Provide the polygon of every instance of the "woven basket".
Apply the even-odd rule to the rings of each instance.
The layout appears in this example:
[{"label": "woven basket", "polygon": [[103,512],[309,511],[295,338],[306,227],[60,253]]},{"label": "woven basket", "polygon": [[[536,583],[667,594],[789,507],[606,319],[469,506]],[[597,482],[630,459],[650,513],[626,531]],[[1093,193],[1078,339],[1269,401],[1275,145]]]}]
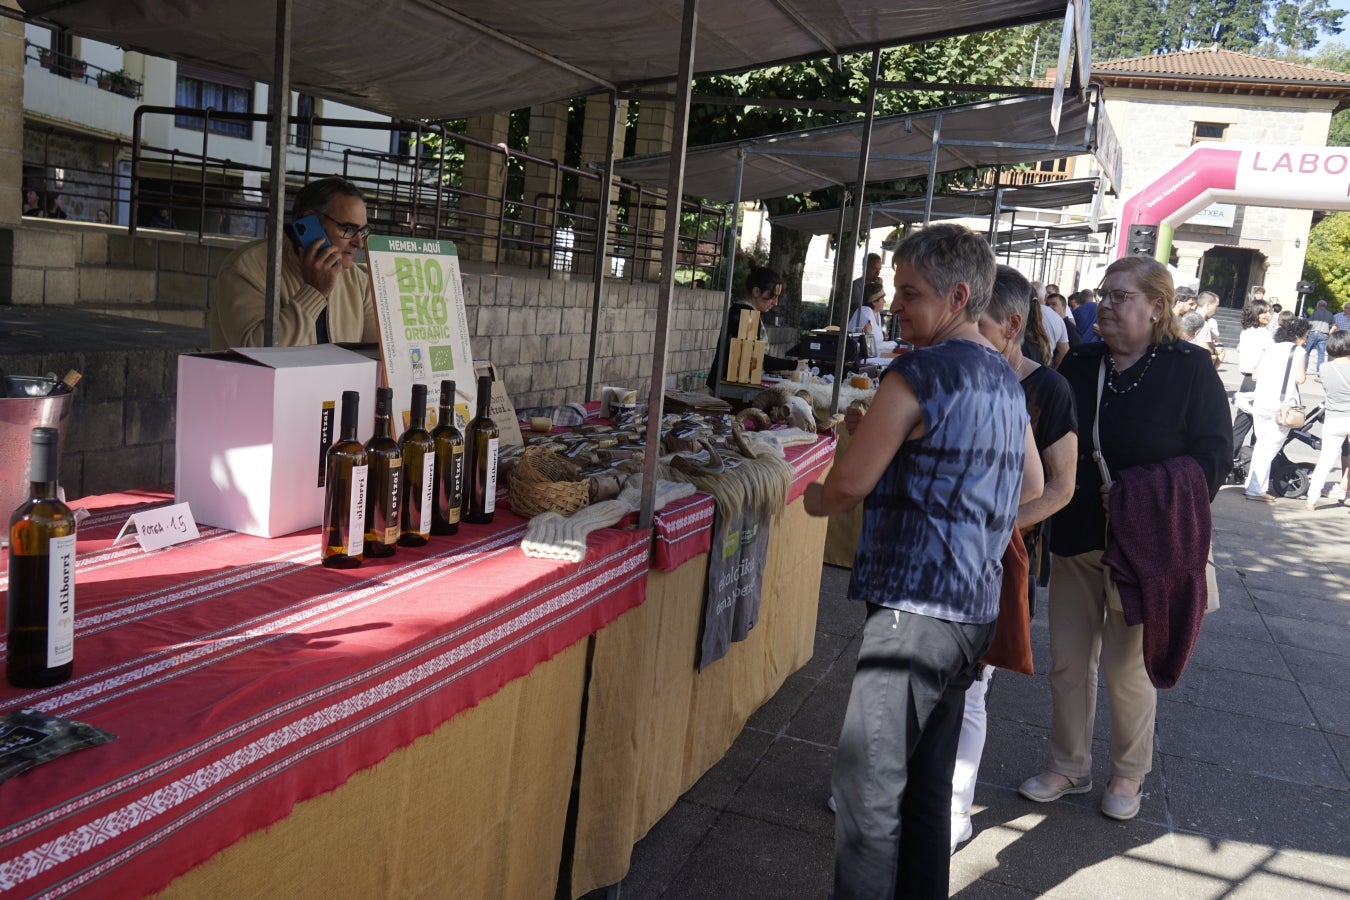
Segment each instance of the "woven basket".
[{"label": "woven basket", "polygon": [[589,482],[579,475],[576,466],[570,461],[548,448],[532,446],[525,450],[510,476],[508,493],[513,511],[520,516],[529,518],[544,512],[556,512],[566,516],[589,504]]}]

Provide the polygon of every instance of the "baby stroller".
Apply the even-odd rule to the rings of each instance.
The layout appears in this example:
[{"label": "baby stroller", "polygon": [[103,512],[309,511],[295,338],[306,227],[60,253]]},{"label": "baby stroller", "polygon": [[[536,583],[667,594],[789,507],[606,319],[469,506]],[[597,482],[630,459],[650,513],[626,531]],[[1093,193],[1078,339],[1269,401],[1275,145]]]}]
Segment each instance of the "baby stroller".
[{"label": "baby stroller", "polygon": [[[1271,465],[1269,488],[1270,493],[1282,497],[1293,499],[1305,497],[1310,483],[1310,476],[1316,464],[1309,462],[1292,462],[1284,451],[1292,441],[1300,441],[1315,451],[1321,449],[1321,439],[1312,433],[1312,428],[1325,417],[1324,404],[1315,404],[1309,409],[1303,425],[1288,432]],[[1249,475],[1249,455],[1246,459],[1239,453],[1233,464],[1228,483],[1245,485]]]}]

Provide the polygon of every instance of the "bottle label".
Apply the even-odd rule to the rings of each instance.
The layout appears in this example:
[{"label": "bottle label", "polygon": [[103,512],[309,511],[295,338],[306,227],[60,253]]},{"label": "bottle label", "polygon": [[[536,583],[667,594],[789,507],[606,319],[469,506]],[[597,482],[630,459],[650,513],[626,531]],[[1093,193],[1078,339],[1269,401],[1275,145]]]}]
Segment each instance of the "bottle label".
[{"label": "bottle label", "polygon": [[485,513],[493,513],[495,509],[499,439],[492,438],[487,441],[487,464],[484,482],[484,495],[483,500]]},{"label": "bottle label", "polygon": [[447,505],[447,521],[452,524],[460,522],[461,508],[463,501],[464,465],[464,448],[462,443],[453,447],[450,466],[451,473],[450,486],[450,494]]},{"label": "bottle label", "polygon": [[382,504],[376,507],[376,531],[382,530],[384,543],[391,545],[396,543],[401,529],[400,505],[402,492],[402,458],[393,458],[388,461],[386,488],[387,492]]},{"label": "bottle label", "polygon": [[432,511],[435,486],[434,479],[434,470],[435,456],[433,452],[426,452],[422,458],[421,489],[421,495],[417,514],[415,518],[415,526],[417,531],[422,534],[429,534],[432,523]]},{"label": "bottle label", "polygon": [[348,506],[349,514],[346,555],[356,557],[362,556],[364,549],[364,534],[366,515],[368,465],[352,466],[351,475],[351,493]]},{"label": "bottle label", "polygon": [[64,665],[73,661],[75,605],[75,552],[76,538],[74,534],[62,537],[54,537],[49,540],[48,625],[47,630],[46,667],[51,668]]},{"label": "bottle label", "polygon": [[327,471],[327,454],[333,443],[336,406],[335,401],[327,400],[322,402],[320,419],[319,436],[318,471],[317,487],[325,487]]}]

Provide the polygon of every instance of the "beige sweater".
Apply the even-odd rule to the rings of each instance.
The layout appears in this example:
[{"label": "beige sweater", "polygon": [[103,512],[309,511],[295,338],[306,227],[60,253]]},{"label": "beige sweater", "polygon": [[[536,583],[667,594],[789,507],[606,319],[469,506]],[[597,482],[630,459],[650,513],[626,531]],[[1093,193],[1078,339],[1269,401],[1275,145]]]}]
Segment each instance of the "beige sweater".
[{"label": "beige sweater", "polygon": [[[279,291],[277,346],[309,345],[316,342],[315,323],[321,311],[327,306],[329,339],[336,343],[374,342],[378,340],[378,328],[370,294],[369,275],[360,266],[340,272],[331,295],[328,299],[302,280],[297,254],[289,243],[284,243],[282,273]],[[216,277],[208,321],[212,350],[234,347],[263,346],[267,250],[265,239],[243,245],[227,257]]]}]

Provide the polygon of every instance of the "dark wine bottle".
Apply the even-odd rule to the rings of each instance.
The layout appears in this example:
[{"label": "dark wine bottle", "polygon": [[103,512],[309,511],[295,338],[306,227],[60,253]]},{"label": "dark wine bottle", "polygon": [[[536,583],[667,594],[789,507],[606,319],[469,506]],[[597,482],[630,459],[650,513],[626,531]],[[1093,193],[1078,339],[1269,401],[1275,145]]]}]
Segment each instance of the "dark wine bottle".
[{"label": "dark wine bottle", "polygon": [[435,488],[434,473],[435,454],[432,437],[425,427],[427,396],[427,385],[415,383],[412,387],[409,423],[399,440],[401,450],[404,488],[401,503],[401,523],[399,543],[404,546],[422,546],[428,543],[433,521],[432,511]]},{"label": "dark wine bottle", "polygon": [[466,441],[465,492],[463,512],[463,521],[479,524],[492,523],[495,509],[499,435],[499,430],[489,414],[492,376],[485,375],[478,377],[476,417],[467,425]]},{"label": "dark wine bottle", "polygon": [[373,435],[365,446],[369,468],[369,484],[365,536],[365,554],[375,559],[394,555],[399,536],[400,524],[400,504],[402,488],[402,454],[391,432],[392,388],[377,388]]},{"label": "dark wine bottle", "polygon": [[464,438],[456,425],[455,410],[456,385],[454,380],[442,380],[439,404],[439,423],[432,432],[435,463],[434,475],[435,489],[432,528],[433,535],[452,535],[458,532],[463,495],[464,465]]},{"label": "dark wine bottle", "polygon": [[8,559],[8,617],[6,675],[10,684],[17,687],[46,687],[66,681],[73,671],[76,520],[68,506],[58,499],[57,446],[58,434],[55,428],[34,428],[31,434],[30,497],[15,510],[10,520]]},{"label": "dark wine bottle", "polygon": [[322,565],[333,568],[355,568],[363,561],[368,479],[367,455],[357,436],[359,402],[360,396],[358,391],[344,391],[342,400],[340,440],[327,451],[322,546]]}]

